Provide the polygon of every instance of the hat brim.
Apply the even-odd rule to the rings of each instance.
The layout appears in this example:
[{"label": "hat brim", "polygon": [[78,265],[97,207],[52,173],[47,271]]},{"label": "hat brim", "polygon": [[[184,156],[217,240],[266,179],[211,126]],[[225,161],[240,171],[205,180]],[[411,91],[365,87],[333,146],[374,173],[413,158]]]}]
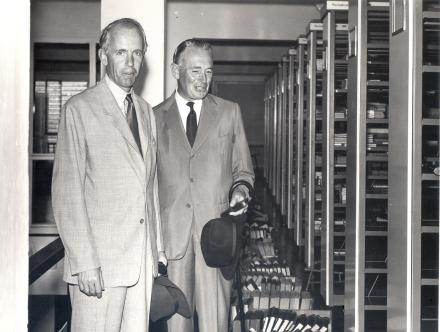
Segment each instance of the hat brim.
[{"label": "hat brim", "polygon": [[155,322],[161,319],[168,319],[177,313],[186,318],[190,318],[192,316],[189,304],[182,290],[179,288],[165,276],[158,276],[154,281],[151,302],[150,315],[150,319]]}]

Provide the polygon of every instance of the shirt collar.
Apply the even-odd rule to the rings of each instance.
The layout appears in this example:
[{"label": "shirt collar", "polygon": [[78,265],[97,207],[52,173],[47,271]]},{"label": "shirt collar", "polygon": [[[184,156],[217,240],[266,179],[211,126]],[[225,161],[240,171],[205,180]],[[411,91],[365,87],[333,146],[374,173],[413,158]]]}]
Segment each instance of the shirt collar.
[{"label": "shirt collar", "polygon": [[127,94],[131,93],[133,98],[133,89],[132,89],[127,93],[126,91],[121,88],[106,75],[105,76],[105,80],[107,85],[112,93],[117,103],[119,108],[124,111],[125,110],[124,103]]},{"label": "shirt collar", "polygon": [[[187,105],[188,101],[180,95],[176,88],[175,95],[175,99],[179,110],[187,110],[187,108],[189,113],[189,109]],[[194,110],[198,113],[200,112],[202,105],[202,99],[197,99],[199,100],[192,100],[190,101],[194,102]]]}]

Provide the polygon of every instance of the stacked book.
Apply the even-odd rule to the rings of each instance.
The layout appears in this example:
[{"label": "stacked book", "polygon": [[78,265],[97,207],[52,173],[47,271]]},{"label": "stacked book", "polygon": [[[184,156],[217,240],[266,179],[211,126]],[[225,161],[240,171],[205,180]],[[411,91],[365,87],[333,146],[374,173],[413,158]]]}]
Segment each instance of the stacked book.
[{"label": "stacked book", "polygon": [[47,152],[46,137],[46,81],[35,81],[34,90],[34,101],[33,124],[33,153],[43,153]]},{"label": "stacked book", "polygon": [[335,203],[337,203],[346,204],[346,200],[347,194],[346,189],[347,189],[345,184],[335,184],[335,188],[334,197]]},{"label": "stacked book", "polygon": [[250,323],[246,326],[246,331],[253,332],[313,332],[325,332],[330,331],[330,318],[327,316],[321,316],[318,314],[327,314],[327,312],[310,313],[299,311],[298,312],[292,311],[281,310],[277,308],[271,308],[270,310],[264,311],[255,311],[246,313],[246,321]]},{"label": "stacked book", "polygon": [[387,153],[388,151],[388,128],[367,128],[367,151],[375,153]]},{"label": "stacked book", "polygon": [[316,217],[314,223],[314,228],[316,232],[320,232],[321,231],[322,219],[321,217]]},{"label": "stacked book", "polygon": [[[251,207],[248,213],[248,220],[245,228],[247,233],[247,241],[240,264],[241,278],[240,277],[245,331],[252,331],[256,332],[265,331],[271,332],[276,331],[284,332],[291,331],[327,331],[330,320],[330,311],[323,311],[326,317],[319,316],[312,310],[313,302],[311,294],[303,290],[302,281],[295,276],[286,261],[279,258],[279,253],[272,238],[273,229],[267,216]],[[232,301],[231,316],[232,331],[236,332],[241,331],[239,315],[239,301],[238,297]]]},{"label": "stacked book", "polygon": [[61,105],[63,105],[73,96],[81,92],[87,88],[88,83],[85,81],[62,81],[61,84]]},{"label": "stacked book", "polygon": [[335,133],[334,138],[334,146],[336,147],[340,147],[344,148],[347,147],[347,133]]},{"label": "stacked book", "polygon": [[346,168],[347,164],[347,160],[346,156],[337,155],[336,157],[335,155],[335,167],[342,168]]},{"label": "stacked book", "polygon": [[345,232],[345,228],[346,220],[344,219],[335,219],[334,222],[334,231],[337,232]]},{"label": "stacked book", "polygon": [[34,89],[35,93],[34,134],[34,152],[39,153],[54,153],[56,145],[60,116],[62,107],[68,99],[86,89],[89,84],[85,81],[59,81],[52,80],[48,81],[35,81]]},{"label": "stacked book", "polygon": [[383,119],[387,118],[387,109],[388,105],[384,103],[377,103],[369,102],[367,106],[367,118],[370,119]]},{"label": "stacked book", "polygon": [[34,88],[35,94],[46,94],[46,82],[44,81],[35,81]]},{"label": "stacked book", "polygon": [[385,179],[376,179],[369,181],[368,188],[368,192],[371,193],[385,193],[385,195],[388,191],[388,181]]},{"label": "stacked book", "polygon": [[321,186],[322,184],[322,172],[320,171],[316,171],[315,174],[315,186]]},{"label": "stacked book", "polygon": [[340,107],[336,107],[334,115],[335,120],[336,119],[346,119],[347,117],[347,112],[348,114],[347,108]]},{"label": "stacked book", "polygon": [[61,81],[47,81],[47,134],[57,134],[61,110]]}]

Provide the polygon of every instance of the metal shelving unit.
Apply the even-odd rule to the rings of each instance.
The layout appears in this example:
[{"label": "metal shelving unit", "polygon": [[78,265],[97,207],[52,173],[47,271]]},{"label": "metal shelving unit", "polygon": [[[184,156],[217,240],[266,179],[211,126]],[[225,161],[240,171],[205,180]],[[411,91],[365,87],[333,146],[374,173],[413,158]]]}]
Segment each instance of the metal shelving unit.
[{"label": "metal shelving unit", "polygon": [[306,102],[306,93],[305,78],[306,62],[307,40],[304,36],[300,36],[297,41],[297,52],[296,57],[297,61],[297,65],[295,66],[294,77],[296,88],[294,115],[294,179],[294,198],[293,202],[294,222],[294,238],[297,246],[304,246],[304,213],[303,215],[304,205],[303,184],[304,174],[304,114]]},{"label": "metal shelving unit", "polygon": [[323,75],[322,128],[322,214],[321,241],[321,294],[326,304],[330,306],[340,306],[344,304],[345,247],[346,199],[346,179],[347,113],[347,65],[346,56],[348,52],[348,2],[338,1],[328,1],[322,11],[323,31],[324,65]]},{"label": "metal shelving unit", "polygon": [[288,136],[288,106],[289,102],[288,79],[288,70],[289,60],[287,55],[282,57],[279,67],[279,79],[278,83],[280,88],[280,97],[279,104],[281,115],[281,153],[281,172],[280,195],[280,210],[282,218],[286,218],[288,201],[287,193],[288,189],[288,145],[289,141]]},{"label": "metal shelving unit", "polygon": [[307,56],[307,75],[306,79],[307,91],[308,107],[305,114],[306,121],[305,126],[306,139],[305,143],[306,149],[305,167],[306,171],[305,184],[305,207],[304,211],[305,221],[305,261],[306,267],[313,270],[319,262],[320,258],[319,242],[321,223],[321,189],[322,171],[321,169],[322,161],[317,159],[322,157],[322,58],[323,54],[322,37],[323,26],[321,22],[311,22],[308,27],[307,39],[308,43],[307,47],[308,51]]},{"label": "metal shelving unit", "polygon": [[388,215],[388,149],[389,57],[389,3],[385,1],[354,1],[350,3],[349,24],[349,73],[348,104],[349,108],[348,135],[350,139],[347,155],[347,221],[346,234],[347,238],[346,275],[346,294],[351,294],[345,298],[345,329],[353,328],[357,331],[387,331]]},{"label": "metal shelving unit", "polygon": [[294,183],[295,179],[294,174],[294,153],[295,155],[294,146],[294,111],[296,107],[295,100],[296,102],[296,95],[297,91],[295,83],[295,70],[297,50],[293,48],[289,49],[288,62],[288,121],[287,119],[288,129],[287,133],[288,137],[288,148],[287,186],[287,225],[289,229],[293,227],[293,220],[294,212],[293,208],[294,194]]},{"label": "metal shelving unit", "polygon": [[439,331],[439,186],[440,76],[440,52],[439,48],[440,32],[440,9],[437,1],[425,1],[403,3],[397,2],[392,4],[391,17],[390,58],[394,59],[390,66],[390,145],[390,179],[389,242],[388,255],[389,259],[388,300],[388,325],[395,331]]}]

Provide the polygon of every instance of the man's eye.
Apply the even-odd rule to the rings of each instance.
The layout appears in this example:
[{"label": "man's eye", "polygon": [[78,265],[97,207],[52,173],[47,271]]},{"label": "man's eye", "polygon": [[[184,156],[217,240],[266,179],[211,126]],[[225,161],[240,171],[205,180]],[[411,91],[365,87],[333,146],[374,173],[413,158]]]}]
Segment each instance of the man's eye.
[{"label": "man's eye", "polygon": [[212,75],[213,73],[213,71],[211,70],[207,70],[206,73],[208,75]]},{"label": "man's eye", "polygon": [[116,55],[120,56],[124,54],[124,51],[122,50],[118,50],[117,52],[116,50]]},{"label": "man's eye", "polygon": [[142,51],[138,50],[134,52],[135,55],[139,57],[142,57]]}]

